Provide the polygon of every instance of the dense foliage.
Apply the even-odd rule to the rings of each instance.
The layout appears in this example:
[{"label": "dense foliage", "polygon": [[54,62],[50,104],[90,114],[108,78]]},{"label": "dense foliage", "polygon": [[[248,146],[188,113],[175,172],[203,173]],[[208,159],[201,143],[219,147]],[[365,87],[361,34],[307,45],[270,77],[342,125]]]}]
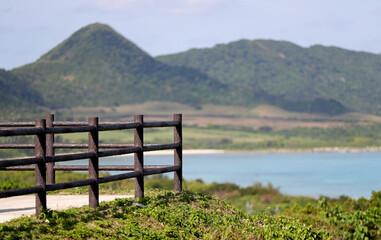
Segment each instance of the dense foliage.
[{"label": "dense foliage", "polygon": [[42,111],[38,108],[44,103],[42,97],[27,83],[10,72],[0,69],[0,112],[1,113],[0,119],[5,119],[9,121],[11,120],[20,118],[21,113],[26,117],[34,116],[33,114]]},{"label": "dense foliage", "polygon": [[34,106],[42,103],[42,99],[35,91],[31,89],[31,86],[25,85],[23,81],[14,75],[10,72],[0,69],[0,93],[1,99],[0,104],[0,108],[20,106]]},{"label": "dense foliage", "polygon": [[290,209],[288,209],[283,213],[286,215],[295,217],[303,222],[307,224],[317,224],[326,228],[338,239],[381,239],[381,191],[378,192],[373,192],[372,196],[369,200],[362,198],[357,200],[349,199],[342,203],[330,202],[325,198],[321,198],[317,203],[311,204],[310,203],[303,207],[296,205]]},{"label": "dense foliage", "polygon": [[[114,106],[149,101],[165,101],[180,102],[196,106],[203,103],[243,106],[253,106],[264,103],[275,105],[292,111],[318,113],[333,115],[341,114],[351,110],[369,113],[380,114],[378,103],[381,95],[377,87],[379,82],[381,58],[373,54],[352,52],[341,49],[316,46],[307,49],[285,42],[264,40],[252,41],[243,40],[225,45],[219,45],[211,49],[201,49],[157,58],[153,58],[107,25],[97,23],[83,27],[56,47],[44,55],[36,62],[5,72],[6,76],[4,83],[13,92],[12,97],[6,97],[2,103],[16,103],[25,101],[14,97],[21,95],[30,95],[38,105],[56,109],[64,107],[87,106]],[[11,85],[14,78],[20,79],[17,85]],[[20,110],[18,105],[14,110]]]},{"label": "dense foliage", "polygon": [[[46,106],[53,108],[80,106],[114,106],[156,100],[180,102],[195,105],[204,102],[238,104],[251,104],[259,101],[255,91],[225,84],[196,70],[179,66],[171,66],[158,61],[150,56],[131,42],[106,25],[95,23],[80,29],[67,39],[47,53],[34,63],[12,70],[12,73],[32,86],[42,97]],[[240,96],[241,92],[245,96]]]},{"label": "dense foliage", "polygon": [[[244,86],[253,86],[275,97],[270,102],[290,110],[320,112],[322,107],[328,110],[332,107],[337,108],[338,113],[345,110],[343,107],[356,111],[377,114],[381,113],[379,104],[381,100],[381,91],[378,86],[381,81],[380,73],[381,59],[380,55],[362,52],[355,52],[333,47],[314,46],[309,48],[303,48],[288,42],[267,40],[242,40],[226,44],[220,44],[208,49],[193,49],[181,53],[157,57],[160,61],[176,66],[185,66],[199,70],[228,84]],[[315,99],[323,99],[331,102],[332,106],[317,102],[314,103],[319,105],[317,109],[307,109]],[[280,102],[276,97],[282,97]],[[334,111],[329,110],[332,114]]]},{"label": "dense foliage", "polygon": [[138,204],[130,199],[118,199],[112,202],[102,203],[100,207],[93,209],[86,207],[78,208],[62,211],[45,211],[38,220],[36,217],[27,217],[14,220],[6,224],[0,224],[0,238],[5,239],[123,239],[131,238],[148,239],[254,239],[330,239],[327,231],[311,225],[306,225],[297,220],[280,217],[274,217],[268,214],[248,215],[213,197],[207,195],[190,193],[186,191],[179,193],[156,191],[141,199],[137,199]]},{"label": "dense foliage", "polygon": [[[12,239],[36,237],[38,233],[47,238],[54,233],[59,238],[92,238],[107,237],[112,238],[113,234],[119,234],[123,237],[162,238],[194,238],[273,239],[381,239],[381,192],[374,192],[370,200],[362,198],[356,200],[343,196],[337,199],[333,199],[323,196],[318,199],[300,196],[296,197],[283,195],[270,184],[266,186],[256,183],[251,186],[243,188],[231,183],[205,183],[200,180],[183,182],[185,191],[181,194],[174,194],[170,192],[152,192],[145,198],[138,201],[147,207],[142,209],[133,204],[131,200],[119,200],[102,205],[97,211],[86,208],[63,211],[47,211],[41,220],[30,218],[15,220],[8,224],[0,226],[4,232],[0,237],[6,236]],[[33,174],[25,172],[17,174],[13,172],[2,172],[0,176],[1,190],[20,187],[28,187],[33,181]],[[133,181],[119,181],[101,185],[101,194],[131,194],[134,188]],[[173,188],[173,180],[159,175],[145,178],[145,187],[148,192],[154,189],[165,189],[169,190]],[[57,182],[77,180],[87,178],[87,173],[57,173]],[[87,192],[87,187],[59,191],[60,194],[82,194]],[[111,226],[116,226],[121,229],[130,229],[126,233]],[[7,182],[11,175],[15,181]],[[222,201],[210,196],[219,197]]]}]

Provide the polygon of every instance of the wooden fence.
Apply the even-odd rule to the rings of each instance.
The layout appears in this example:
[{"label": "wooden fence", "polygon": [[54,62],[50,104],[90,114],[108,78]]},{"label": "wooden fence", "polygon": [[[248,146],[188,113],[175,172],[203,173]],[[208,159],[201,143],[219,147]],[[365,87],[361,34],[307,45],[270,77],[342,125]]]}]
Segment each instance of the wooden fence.
[{"label": "wooden fence", "polygon": [[[0,123],[0,127],[8,128],[0,130],[0,137],[21,136],[35,135],[35,144],[22,144],[6,143],[0,144],[0,149],[35,149],[35,157],[0,160],[0,170],[35,170],[35,186],[26,188],[0,191],[0,198],[32,194],[36,194],[36,215],[40,214],[42,208],[46,210],[46,191],[51,191],[89,185],[89,207],[95,207],[99,205],[99,184],[126,179],[135,178],[135,198],[144,197],[144,176],[169,172],[174,172],[174,191],[182,191],[182,114],[173,114],[173,121],[149,122],[143,122],[143,115],[134,115],[134,122],[99,122],[97,117],[88,117],[88,122],[54,121],[54,115],[48,114],[45,119],[38,119],[34,122],[14,122]],[[144,144],[143,128],[157,128],[160,127],[174,127],[174,142],[162,144]],[[125,130],[123,129],[134,129],[134,144],[111,144],[99,143],[99,131]],[[144,152],[161,150],[174,149],[174,165],[144,165]],[[71,171],[78,170],[88,170],[89,178],[83,180],[60,183],[55,182],[55,170]],[[99,164],[99,158],[134,153],[134,165],[104,166]],[[54,134],[79,133],[88,131],[88,143],[54,143]],[[89,165],[55,165],[56,162],[70,161],[89,158]],[[86,152],[55,155],[55,149],[89,149]],[[108,171],[130,171],[125,173],[103,177],[99,177],[99,170]]]}]

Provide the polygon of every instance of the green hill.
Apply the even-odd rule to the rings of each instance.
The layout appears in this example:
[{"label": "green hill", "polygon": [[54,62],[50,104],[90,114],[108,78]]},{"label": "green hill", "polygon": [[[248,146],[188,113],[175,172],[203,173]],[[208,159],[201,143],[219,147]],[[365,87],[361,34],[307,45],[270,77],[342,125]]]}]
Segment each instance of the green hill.
[{"label": "green hill", "polygon": [[[194,49],[182,53],[154,58],[107,25],[96,23],[82,28],[35,62],[5,73],[18,79],[24,83],[26,95],[32,94],[35,104],[53,109],[81,106],[114,106],[152,101],[178,102],[194,106],[210,103],[214,104],[253,107],[259,104],[271,104],[291,111],[317,113],[332,115],[340,114],[352,110],[366,113],[381,114],[381,88],[377,87],[381,79],[381,56],[373,54],[356,52],[319,46],[304,48],[285,42],[265,40],[250,41],[244,40],[228,44],[222,44],[210,49]],[[8,97],[1,103],[6,106],[7,102],[25,102],[23,97],[12,98]],[[7,86],[15,92],[25,91],[14,84]]]},{"label": "green hill", "polygon": [[39,106],[43,106],[43,100],[39,94],[25,81],[19,78],[10,72],[0,69],[0,110],[1,114],[0,119],[9,120],[17,119],[20,117],[20,113],[27,115],[34,112],[39,111]]},{"label": "green hill", "polygon": [[56,47],[44,55],[34,63],[12,70],[13,74],[29,82],[34,89],[41,95],[45,105],[53,109],[65,107],[84,106],[115,106],[156,100],[163,101],[178,102],[196,106],[202,103],[211,103],[229,105],[240,105],[251,106],[260,103],[267,103],[267,94],[252,87],[226,84],[195,69],[179,66],[171,66],[154,59],[134,44],[116,32],[107,25],[96,23],[87,26],[79,30]]},{"label": "green hill", "polygon": [[10,72],[0,69],[0,97],[1,95],[0,107],[5,107],[6,105],[15,107],[16,106],[20,106],[41,105],[43,102],[41,98],[38,93],[33,90],[28,83],[21,79],[17,77]]},{"label": "green hill", "polygon": [[[194,49],[176,54],[156,57],[161,61],[174,66],[184,66],[193,68],[218,79],[227,84],[245,86],[252,86],[267,93],[272,96],[284,98],[287,102],[271,101],[276,105],[283,107],[289,110],[300,110],[305,111],[308,106],[319,105],[317,109],[328,108],[327,104],[340,112],[344,110],[343,105],[348,109],[366,113],[381,114],[381,90],[379,86],[381,82],[381,55],[362,52],[355,52],[333,47],[314,46],[309,48],[303,48],[289,42],[266,40],[241,40],[227,44],[222,44],[206,49]],[[295,106],[294,101],[303,103],[299,106]]]},{"label": "green hill", "polygon": [[[226,102],[233,98],[235,90],[213,78],[196,70],[184,67],[170,66],[154,59],[131,42],[106,25],[100,24],[91,24],[79,30],[63,42],[43,56],[37,62],[12,70],[15,75],[30,82],[34,89],[40,93],[46,105],[52,108],[79,106],[114,106],[123,104],[154,100],[181,102],[191,104],[197,104],[201,102]],[[234,98],[235,102],[239,104],[239,98]],[[226,95],[226,99],[220,97]]]}]

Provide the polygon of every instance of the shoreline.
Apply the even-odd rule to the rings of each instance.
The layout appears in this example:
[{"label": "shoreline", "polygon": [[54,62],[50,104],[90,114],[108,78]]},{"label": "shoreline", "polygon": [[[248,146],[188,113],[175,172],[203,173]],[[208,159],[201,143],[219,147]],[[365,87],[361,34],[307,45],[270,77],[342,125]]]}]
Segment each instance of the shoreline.
[{"label": "shoreline", "polygon": [[[183,152],[184,155],[212,154],[218,154],[239,153],[268,154],[284,154],[291,153],[289,154],[296,153],[352,153],[375,152],[381,152],[381,147],[367,147],[363,148],[345,147],[319,147],[321,148],[303,149],[271,149],[265,150],[267,149],[257,150],[231,150],[209,149],[184,149]],[[151,152],[146,152],[145,155],[173,155],[173,150],[165,150],[161,151]]]},{"label": "shoreline", "polygon": [[267,149],[257,150],[225,150],[224,153],[249,153],[266,154],[270,153],[275,154],[280,153],[278,154],[295,153],[354,153],[375,152],[381,152],[381,147],[367,147],[363,148],[345,147],[319,147],[321,148],[303,149],[273,149],[265,150]]},{"label": "shoreline", "polygon": [[[226,150],[212,149],[183,149],[183,155],[187,155],[202,154],[223,154],[227,152]],[[162,151],[146,152],[143,154],[147,155],[173,155],[174,151],[172,150],[160,150]]]}]

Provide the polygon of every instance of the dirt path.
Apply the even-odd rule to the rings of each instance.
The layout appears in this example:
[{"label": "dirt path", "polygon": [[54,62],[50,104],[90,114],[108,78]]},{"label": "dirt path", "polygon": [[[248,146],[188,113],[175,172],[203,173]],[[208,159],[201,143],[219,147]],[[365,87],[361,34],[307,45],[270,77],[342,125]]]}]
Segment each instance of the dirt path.
[{"label": "dirt path", "polygon": [[[26,196],[20,196],[16,197],[4,198],[0,199],[0,223],[8,221],[14,218],[20,217],[23,215],[29,216],[35,214],[35,195],[28,195]],[[47,208],[55,210],[60,210],[67,209],[71,207],[78,207],[88,205],[89,199],[88,195],[47,195]],[[134,196],[130,195],[100,195],[100,202],[105,201],[111,201],[117,198],[130,198]]]}]

